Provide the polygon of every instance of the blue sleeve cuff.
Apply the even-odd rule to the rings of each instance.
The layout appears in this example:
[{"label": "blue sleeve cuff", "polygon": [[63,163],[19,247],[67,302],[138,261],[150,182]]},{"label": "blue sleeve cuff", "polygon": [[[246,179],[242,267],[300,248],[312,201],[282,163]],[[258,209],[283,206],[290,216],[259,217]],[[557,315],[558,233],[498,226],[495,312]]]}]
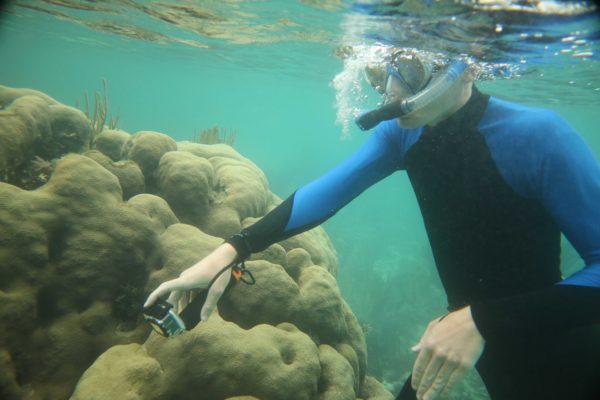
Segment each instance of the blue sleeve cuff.
[{"label": "blue sleeve cuff", "polygon": [[567,278],[558,284],[565,285],[573,285],[580,286],[593,287],[600,288],[600,263],[588,266],[575,273]]}]

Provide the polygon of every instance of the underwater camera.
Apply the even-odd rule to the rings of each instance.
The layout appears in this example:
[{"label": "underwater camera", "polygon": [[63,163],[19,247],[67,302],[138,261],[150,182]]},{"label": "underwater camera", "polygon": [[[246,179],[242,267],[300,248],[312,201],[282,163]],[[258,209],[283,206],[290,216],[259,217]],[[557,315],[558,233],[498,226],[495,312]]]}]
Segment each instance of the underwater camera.
[{"label": "underwater camera", "polygon": [[154,331],[163,336],[168,337],[176,336],[187,330],[191,330],[197,325],[200,320],[200,311],[206,299],[208,290],[204,290],[199,293],[183,310],[179,315],[173,309],[173,305],[166,301],[160,298],[152,305],[143,309],[143,314],[145,319],[152,327]]},{"label": "underwater camera", "polygon": [[168,337],[172,337],[180,334],[186,330],[191,330],[199,323],[201,310],[207,298],[208,292],[214,283],[223,273],[231,268],[231,272],[234,279],[230,281],[227,288],[237,281],[240,281],[248,285],[255,285],[254,275],[245,267],[244,261],[235,261],[221,269],[211,280],[207,288],[198,292],[191,302],[188,303],[179,315],[173,309],[173,305],[164,300],[159,298],[153,305],[143,309],[143,314],[146,321],[150,323],[154,331],[163,336]]}]

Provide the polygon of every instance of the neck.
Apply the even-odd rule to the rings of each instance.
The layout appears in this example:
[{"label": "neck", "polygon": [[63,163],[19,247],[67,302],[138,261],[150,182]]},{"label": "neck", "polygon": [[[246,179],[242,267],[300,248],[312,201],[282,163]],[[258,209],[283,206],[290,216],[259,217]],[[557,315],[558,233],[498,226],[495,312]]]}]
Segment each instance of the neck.
[{"label": "neck", "polygon": [[468,99],[460,108],[447,118],[440,122],[435,128],[443,131],[460,127],[476,126],[480,121],[487,107],[489,96],[482,93],[475,87],[470,91],[470,95]]},{"label": "neck", "polygon": [[436,126],[440,123],[446,120],[452,116],[460,110],[470,99],[472,95],[472,91],[473,85],[466,85],[463,89],[458,97],[458,100],[452,104],[452,106],[448,108],[448,110],[442,114],[437,118],[433,121],[427,124],[431,126]]}]

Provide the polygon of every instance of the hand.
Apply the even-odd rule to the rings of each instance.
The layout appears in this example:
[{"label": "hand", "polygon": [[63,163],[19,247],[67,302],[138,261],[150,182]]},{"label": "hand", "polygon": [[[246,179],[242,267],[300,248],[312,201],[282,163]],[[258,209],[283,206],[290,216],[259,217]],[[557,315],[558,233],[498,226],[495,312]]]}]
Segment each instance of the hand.
[{"label": "hand", "polygon": [[442,393],[447,394],[457,381],[462,378],[467,371],[473,367],[481,355],[483,351],[485,341],[477,329],[471,315],[470,307],[466,307],[433,321],[429,324],[419,343],[412,348],[418,355],[413,368],[412,379],[412,386],[417,392],[417,399],[422,400],[432,400]]},{"label": "hand", "polygon": [[[218,247],[209,255],[181,273],[178,278],[164,282],[155,289],[149,296],[144,304],[144,308],[150,306],[160,297],[170,293],[170,295],[167,301],[172,305],[177,306],[180,300],[186,297],[189,290],[207,288],[211,280],[226,266],[232,263],[237,256],[236,250],[228,243],[224,243]],[[229,271],[226,271],[219,276],[210,288],[204,305],[201,311],[201,320],[205,321],[209,317],[226,288],[231,278]]]}]

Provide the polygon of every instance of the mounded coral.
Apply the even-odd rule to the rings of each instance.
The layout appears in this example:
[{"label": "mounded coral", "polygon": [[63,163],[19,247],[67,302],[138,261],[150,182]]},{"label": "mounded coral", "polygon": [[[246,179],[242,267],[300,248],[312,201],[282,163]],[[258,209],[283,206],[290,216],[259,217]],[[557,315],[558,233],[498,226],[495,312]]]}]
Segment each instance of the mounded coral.
[{"label": "mounded coral", "polygon": [[[120,393],[136,394],[133,398],[148,400],[165,398],[180,399],[223,399],[234,396],[249,395],[262,399],[316,399],[321,371],[318,349],[309,337],[290,324],[282,324],[278,326],[259,325],[248,330],[241,329],[235,323],[227,322],[216,316],[202,324],[201,329],[195,329],[173,340],[165,340],[156,336],[151,337],[143,346],[137,345],[114,347],[102,356],[82,377],[72,399],[84,399],[119,398]],[[121,365],[116,371],[111,365]],[[137,371],[143,366],[143,374]]]},{"label": "mounded coral", "polygon": [[113,161],[119,161],[122,157],[122,150],[123,146],[129,139],[130,135],[124,131],[116,129],[103,129],[95,138],[95,149],[101,152]]},{"label": "mounded coral", "polygon": [[98,150],[91,150],[84,153],[84,155],[95,161],[117,177],[123,193],[123,199],[127,200],[135,195],[143,193],[145,189],[145,179],[143,174],[137,163],[127,160],[123,160],[115,162]]},{"label": "mounded coral", "polygon": [[[121,188],[116,177],[91,159],[72,153],[61,160],[48,183],[35,191],[26,191],[5,183],[0,183],[0,313],[3,323],[0,332],[0,347],[5,355],[4,363],[10,368],[1,370],[3,384],[0,394],[8,387],[14,395],[7,399],[30,398],[67,398],[81,373],[104,351],[112,345],[142,341],[149,331],[139,320],[139,305],[143,298],[143,286],[148,278],[148,269],[158,265],[160,258],[157,250],[160,231],[148,217],[122,201]],[[11,370],[16,371],[13,378],[4,373]],[[29,386],[35,391],[31,396],[26,396]]]},{"label": "mounded coral", "polygon": [[199,227],[205,232],[215,236],[227,237],[241,230],[241,221],[248,217],[256,217],[264,215],[274,199],[269,190],[266,178],[260,169],[233,150],[230,146],[222,144],[210,145],[183,143],[179,145],[180,151],[167,153],[161,158],[158,173],[158,193],[167,200],[181,221]]},{"label": "mounded coral", "polygon": [[[4,321],[0,333],[0,394],[7,399],[85,399],[269,399],[389,399],[393,398],[378,382],[367,376],[365,338],[356,319],[342,297],[336,283],[337,257],[326,234],[320,227],[269,247],[245,263],[258,281],[251,287],[237,282],[223,295],[218,309],[209,320],[170,340],[152,333],[141,318],[140,310],[144,297],[162,281],[173,278],[222,243],[224,238],[264,215],[281,201],[271,193],[262,171],[227,145],[176,144],[168,136],[155,132],[143,132],[129,137],[121,144],[121,160],[113,158],[119,145],[103,153],[61,154],[49,182],[35,190],[25,190],[7,183],[0,183],[0,317]],[[20,131],[26,136],[38,125],[47,123],[43,112],[31,112],[30,125]],[[48,99],[34,96],[27,100],[43,110]],[[144,179],[147,193],[139,193],[132,181],[140,183]]]},{"label": "mounded coral", "polygon": [[29,178],[24,173],[27,166],[36,156],[46,160],[50,160],[70,152],[81,152],[88,149],[92,132],[90,122],[80,110],[59,103],[50,97],[40,92],[28,89],[15,89],[0,85],[0,180],[18,185]]},{"label": "mounded coral", "polygon": [[155,193],[156,181],[156,174],[161,157],[167,152],[177,150],[177,144],[172,138],[165,134],[159,132],[149,131],[140,131],[130,136],[123,145],[121,151],[121,159],[134,161],[139,165],[145,177],[146,183],[146,189],[151,193]]}]

